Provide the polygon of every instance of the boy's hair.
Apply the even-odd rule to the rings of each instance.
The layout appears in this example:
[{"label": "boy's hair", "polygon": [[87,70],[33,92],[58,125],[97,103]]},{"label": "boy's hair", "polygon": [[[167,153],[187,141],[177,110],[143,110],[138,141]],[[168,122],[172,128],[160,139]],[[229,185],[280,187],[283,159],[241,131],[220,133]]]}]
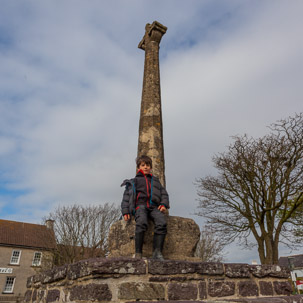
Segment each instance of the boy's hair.
[{"label": "boy's hair", "polygon": [[152,159],[149,157],[145,155],[143,155],[139,157],[136,160],[137,168],[140,168],[138,167],[142,164],[140,163],[146,163],[144,164],[150,165],[151,169],[152,167]]}]

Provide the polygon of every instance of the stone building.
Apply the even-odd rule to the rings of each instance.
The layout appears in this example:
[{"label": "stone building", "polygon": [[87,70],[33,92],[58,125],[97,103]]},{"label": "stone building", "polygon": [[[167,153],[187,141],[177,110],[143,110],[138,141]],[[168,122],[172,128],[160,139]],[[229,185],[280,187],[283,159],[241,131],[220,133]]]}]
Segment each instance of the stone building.
[{"label": "stone building", "polygon": [[17,302],[23,299],[26,289],[26,282],[28,277],[33,275],[40,271],[43,268],[44,269],[50,266],[52,262],[52,255],[51,251],[55,244],[54,235],[52,227],[52,221],[47,221],[46,225],[42,225],[4,220],[0,220],[0,298],[0,302]]}]

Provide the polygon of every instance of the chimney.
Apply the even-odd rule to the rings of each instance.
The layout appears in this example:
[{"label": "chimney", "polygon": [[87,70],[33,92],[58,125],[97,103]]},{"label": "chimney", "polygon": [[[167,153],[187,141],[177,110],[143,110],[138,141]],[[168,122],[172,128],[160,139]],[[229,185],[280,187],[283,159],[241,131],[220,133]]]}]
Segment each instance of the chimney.
[{"label": "chimney", "polygon": [[54,229],[54,222],[56,221],[49,219],[45,221],[45,224],[47,228],[53,231]]}]

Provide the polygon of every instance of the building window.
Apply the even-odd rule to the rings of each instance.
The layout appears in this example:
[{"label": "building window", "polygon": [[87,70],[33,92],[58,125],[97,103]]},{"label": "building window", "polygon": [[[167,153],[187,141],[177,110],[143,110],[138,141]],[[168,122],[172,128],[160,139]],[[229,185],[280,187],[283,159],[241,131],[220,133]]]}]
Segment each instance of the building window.
[{"label": "building window", "polygon": [[40,252],[35,252],[34,255],[33,259],[32,266],[39,266],[41,265],[42,253]]},{"label": "building window", "polygon": [[20,250],[13,250],[10,262],[10,264],[19,264],[20,260],[21,252]]},{"label": "building window", "polygon": [[6,283],[4,288],[3,293],[13,293],[13,290],[15,281],[15,277],[7,277],[6,279]]}]

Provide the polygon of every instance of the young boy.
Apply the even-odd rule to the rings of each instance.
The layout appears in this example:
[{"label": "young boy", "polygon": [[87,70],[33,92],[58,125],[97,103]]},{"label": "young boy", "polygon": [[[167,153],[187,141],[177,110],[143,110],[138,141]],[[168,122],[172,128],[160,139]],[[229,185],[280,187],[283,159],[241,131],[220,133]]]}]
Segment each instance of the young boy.
[{"label": "young boy", "polygon": [[148,227],[148,218],[151,218],[154,222],[153,258],[155,259],[164,260],[162,252],[165,236],[167,232],[166,217],[164,213],[169,207],[169,201],[168,194],[164,187],[160,183],[159,179],[151,174],[152,165],[152,161],[150,157],[144,155],[139,157],[136,161],[138,171],[134,179],[124,180],[121,186],[125,186],[125,189],[121,205],[123,218],[126,221],[130,220],[132,214],[135,216],[136,225],[135,238],[135,257],[142,258],[142,250],[144,234]]}]

